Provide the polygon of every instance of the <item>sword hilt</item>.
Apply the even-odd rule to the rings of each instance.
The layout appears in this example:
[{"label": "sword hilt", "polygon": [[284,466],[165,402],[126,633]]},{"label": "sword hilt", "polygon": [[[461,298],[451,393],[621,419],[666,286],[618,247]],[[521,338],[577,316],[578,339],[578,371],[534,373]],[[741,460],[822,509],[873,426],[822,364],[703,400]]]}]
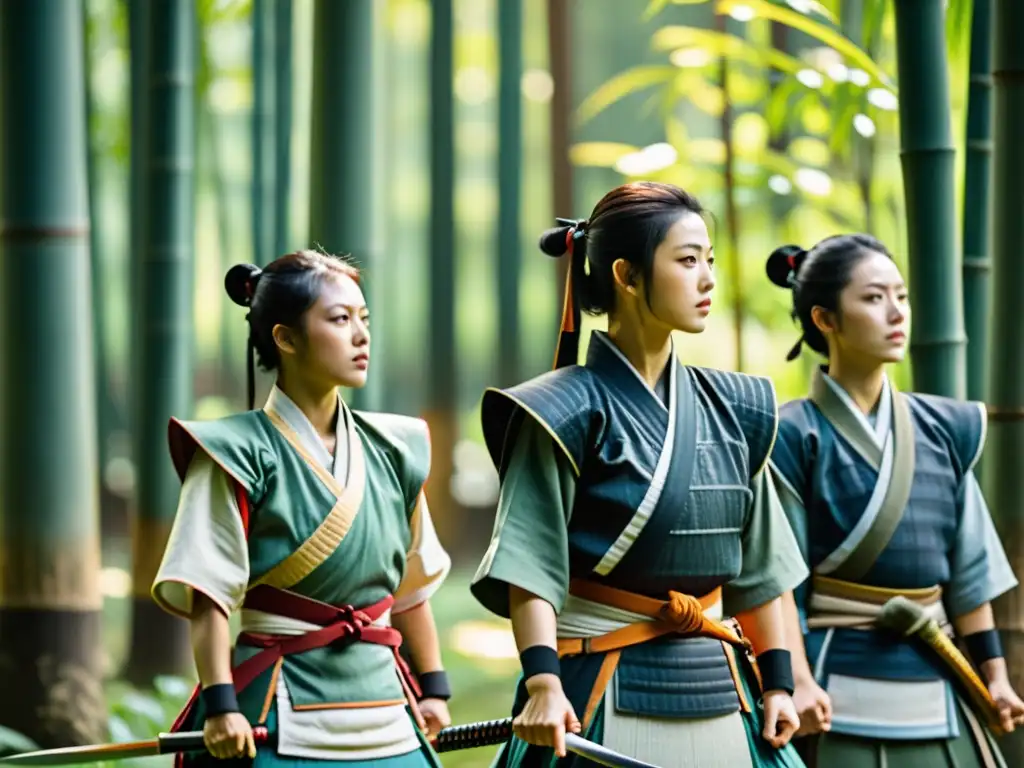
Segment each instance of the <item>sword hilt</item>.
[{"label": "sword hilt", "polygon": [[[158,736],[159,754],[168,754],[184,752],[205,751],[206,749],[202,731],[187,731],[183,732],[162,733]],[[257,747],[267,742],[269,738],[268,729],[263,726],[254,726],[252,730],[254,741]]]},{"label": "sword hilt", "polygon": [[513,734],[511,718],[477,722],[442,729],[432,741],[432,745],[437,752],[453,751],[501,744],[509,740]]}]

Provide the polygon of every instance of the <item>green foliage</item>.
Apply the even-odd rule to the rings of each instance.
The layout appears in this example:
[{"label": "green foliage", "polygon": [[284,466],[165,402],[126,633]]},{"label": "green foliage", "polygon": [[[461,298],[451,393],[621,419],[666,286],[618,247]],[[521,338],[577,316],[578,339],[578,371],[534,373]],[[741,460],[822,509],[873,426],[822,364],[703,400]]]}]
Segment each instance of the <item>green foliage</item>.
[{"label": "green foliage", "polygon": [[[185,679],[173,677],[157,677],[151,689],[140,690],[121,681],[110,682],[107,692],[109,741],[113,743],[121,743],[148,740],[168,731],[191,694],[193,683]],[[8,728],[0,726],[0,757],[41,749],[37,744],[25,736]],[[102,768],[153,768],[169,765],[171,759],[168,755],[112,761],[102,761],[90,764]]]},{"label": "green foliage", "polygon": [[39,750],[39,746],[32,740],[20,733],[4,726],[0,725],[0,757],[31,751]]},{"label": "green foliage", "polygon": [[[738,209],[739,239],[734,253],[717,223],[713,236],[724,264],[752,260],[729,269],[718,287],[730,307],[755,323],[744,323],[744,336],[788,328],[788,297],[784,292],[764,291],[763,259],[773,246],[789,239],[807,243],[834,232],[865,229],[865,220],[874,220],[873,233],[886,238],[868,207],[892,212],[894,221],[901,214],[900,185],[880,177],[870,197],[876,157],[857,151],[895,136],[897,92],[887,69],[895,62],[869,54],[891,40],[890,17],[882,0],[865,0],[861,17],[846,30],[840,30],[838,2],[763,0],[713,0],[713,11],[727,22],[714,28],[682,23],[687,17],[678,13],[651,35],[650,49],[667,57],[666,65],[651,63],[626,70],[597,87],[581,104],[576,116],[581,125],[633,94],[652,91],[664,128],[665,143],[637,148],[617,136],[593,135],[571,148],[571,160],[579,167],[615,169],[626,180],[642,178],[672,182],[695,192],[712,211],[725,212],[729,195]],[[672,6],[708,4],[711,0],[649,2],[644,18],[654,18]],[[725,162],[732,155],[732,187],[725,189]],[[722,120],[729,106],[729,147],[725,145]],[[728,63],[727,91],[723,86],[723,63]],[[789,376],[792,366],[784,373],[775,369],[761,373]],[[781,45],[772,29],[785,28]]]},{"label": "green foliage", "polygon": [[[111,683],[108,690],[110,740],[115,743],[137,741],[155,738],[159,733],[168,731],[191,694],[194,682],[176,677],[158,677],[153,682],[152,688],[140,690],[121,681]],[[168,765],[171,759],[167,756],[101,762],[102,768],[151,768]]]}]

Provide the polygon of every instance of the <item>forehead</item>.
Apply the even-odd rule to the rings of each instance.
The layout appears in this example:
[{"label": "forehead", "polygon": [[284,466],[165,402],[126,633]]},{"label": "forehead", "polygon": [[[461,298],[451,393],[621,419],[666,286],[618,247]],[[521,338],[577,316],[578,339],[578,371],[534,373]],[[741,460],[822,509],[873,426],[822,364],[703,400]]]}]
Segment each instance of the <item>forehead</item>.
[{"label": "forehead", "polygon": [[317,303],[324,307],[339,305],[354,308],[361,308],[366,306],[364,295],[358,284],[349,276],[335,272],[329,272],[321,285],[320,293]]},{"label": "forehead", "polygon": [[710,247],[710,237],[706,223],[702,217],[695,213],[688,211],[680,216],[672,225],[667,232],[663,244],[670,248],[682,247],[688,245],[696,245],[705,249]]},{"label": "forehead", "polygon": [[873,284],[895,286],[904,284],[903,278],[897,266],[893,260],[876,251],[871,251],[859,261],[851,275],[850,285],[863,286]]}]

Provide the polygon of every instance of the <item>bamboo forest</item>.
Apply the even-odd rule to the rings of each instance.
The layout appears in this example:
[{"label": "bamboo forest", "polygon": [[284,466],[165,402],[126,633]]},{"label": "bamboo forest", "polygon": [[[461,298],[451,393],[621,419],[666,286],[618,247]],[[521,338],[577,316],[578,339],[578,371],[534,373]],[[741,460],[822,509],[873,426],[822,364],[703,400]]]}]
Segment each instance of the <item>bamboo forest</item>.
[{"label": "bamboo forest", "polygon": [[[502,486],[481,420],[481,398],[487,388],[510,387],[551,370],[569,277],[568,260],[545,257],[537,239],[560,219],[581,222],[608,190],[630,181],[666,182],[694,194],[705,208],[716,261],[713,310],[703,333],[671,333],[681,363],[770,378],[780,405],[805,397],[823,358],[809,348],[786,361],[800,334],[791,292],[770,285],[765,260],[782,244],[808,249],[830,235],[866,233],[884,243],[907,283],[912,322],[906,357],[887,368],[896,390],[984,404],[984,449],[974,468],[999,540],[1017,579],[1024,574],[1024,328],[1024,74],[1022,0],[0,0],[0,681],[0,758],[37,750],[142,742],[169,733],[200,680],[191,621],[162,609],[152,595],[181,501],[182,481],[167,447],[170,420],[214,420],[263,406],[276,375],[257,367],[249,405],[249,314],[225,293],[225,274],[237,263],[261,267],[301,249],[351,255],[373,318],[373,359],[366,385],[341,395],[351,408],[422,418],[429,428],[430,466],[425,488],[437,537],[452,560],[451,571],[430,601],[451,694],[451,725],[509,718],[523,668],[511,622],[484,608],[469,589],[502,515]],[[1018,586],[991,600],[1011,684],[1024,692],[1024,592]],[[491,765],[499,746],[446,750],[438,759],[449,768]],[[171,766],[172,756],[155,752],[95,758],[109,766]],[[1020,730],[995,738],[1008,766],[1024,766]],[[608,325],[607,317],[583,313],[579,358]]]}]

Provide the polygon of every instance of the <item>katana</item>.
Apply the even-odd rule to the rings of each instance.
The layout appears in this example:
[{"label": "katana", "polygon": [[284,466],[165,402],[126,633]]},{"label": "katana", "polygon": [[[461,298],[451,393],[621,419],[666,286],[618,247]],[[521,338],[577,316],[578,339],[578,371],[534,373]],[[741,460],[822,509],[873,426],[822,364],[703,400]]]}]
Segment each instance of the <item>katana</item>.
[{"label": "katana", "polygon": [[[70,747],[36,751],[0,758],[0,764],[11,765],[60,766],[154,756],[183,752],[200,752],[206,750],[202,731],[161,733],[154,739],[131,742]],[[500,744],[509,740],[513,735],[512,720],[508,718],[502,720],[482,721],[443,729],[430,742],[438,753]],[[621,754],[571,733],[566,733],[565,740],[567,749],[600,765],[610,768],[659,768],[651,764]],[[268,732],[264,726],[253,727],[254,742],[258,745],[268,743]]]},{"label": "katana", "polygon": [[[0,764],[13,765],[37,765],[56,766],[153,756],[183,752],[206,751],[202,730],[188,732],[161,733],[154,739],[131,742],[78,746],[36,751],[0,758]],[[257,746],[268,741],[268,733],[266,727],[259,726],[252,728],[254,741]]]},{"label": "katana", "polygon": [[[496,745],[507,741],[513,736],[512,718],[478,722],[442,729],[431,742],[437,752],[442,752]],[[659,768],[651,764],[619,753],[571,733],[565,733],[565,742],[567,750],[609,768]]]}]

